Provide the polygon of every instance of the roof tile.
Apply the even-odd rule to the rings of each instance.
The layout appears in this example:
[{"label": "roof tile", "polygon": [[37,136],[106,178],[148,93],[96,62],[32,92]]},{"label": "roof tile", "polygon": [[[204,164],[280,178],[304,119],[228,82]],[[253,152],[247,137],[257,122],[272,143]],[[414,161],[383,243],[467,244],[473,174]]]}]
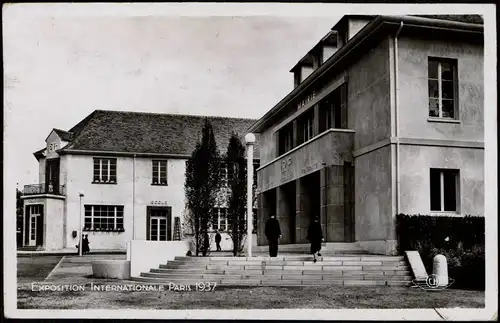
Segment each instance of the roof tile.
[{"label": "roof tile", "polygon": [[[244,138],[250,127],[256,120],[252,119],[188,115],[114,111],[97,110],[69,131],[75,132],[72,142],[61,150],[84,150],[121,152],[190,155],[201,138],[201,130],[207,117],[212,125],[220,153],[225,153],[232,132],[236,133],[243,142]],[[259,156],[257,140],[255,147],[255,156]]]}]

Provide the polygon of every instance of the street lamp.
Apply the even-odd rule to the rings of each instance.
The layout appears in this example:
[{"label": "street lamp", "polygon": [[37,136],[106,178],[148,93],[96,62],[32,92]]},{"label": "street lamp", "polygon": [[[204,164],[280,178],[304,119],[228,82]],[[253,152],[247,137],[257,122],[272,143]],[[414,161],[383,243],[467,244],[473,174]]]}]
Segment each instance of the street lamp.
[{"label": "street lamp", "polygon": [[252,201],[253,193],[252,195],[253,179],[253,146],[256,139],[254,134],[248,133],[245,137],[247,148],[247,256],[252,258],[252,229],[253,225],[252,216]]},{"label": "street lamp", "polygon": [[82,200],[84,196],[84,192],[82,191],[79,192],[80,202],[80,212],[79,225],[80,229],[79,236],[79,256],[82,256],[82,251],[83,247],[82,244],[83,240],[82,237],[83,233],[82,216]]}]

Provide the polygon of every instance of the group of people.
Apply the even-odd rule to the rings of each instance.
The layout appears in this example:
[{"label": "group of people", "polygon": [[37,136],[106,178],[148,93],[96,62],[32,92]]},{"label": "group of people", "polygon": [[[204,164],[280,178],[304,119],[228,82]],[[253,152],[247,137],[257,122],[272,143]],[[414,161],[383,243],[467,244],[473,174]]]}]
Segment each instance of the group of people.
[{"label": "group of people", "polygon": [[[275,215],[271,215],[265,226],[265,234],[268,240],[269,244],[269,253],[270,257],[276,257],[278,252],[278,240],[282,237],[279,223]],[[311,249],[310,251],[314,258],[313,261],[317,263],[317,256],[321,257],[321,253],[320,253],[322,241],[324,241],[321,225],[319,221],[319,217],[315,217],[308,229],[307,239],[311,242]]]},{"label": "group of people", "polygon": [[[90,250],[89,245],[88,235],[86,234],[85,233],[82,237],[82,254],[86,254],[89,253]],[[76,246],[79,252],[79,245],[76,245]]]}]

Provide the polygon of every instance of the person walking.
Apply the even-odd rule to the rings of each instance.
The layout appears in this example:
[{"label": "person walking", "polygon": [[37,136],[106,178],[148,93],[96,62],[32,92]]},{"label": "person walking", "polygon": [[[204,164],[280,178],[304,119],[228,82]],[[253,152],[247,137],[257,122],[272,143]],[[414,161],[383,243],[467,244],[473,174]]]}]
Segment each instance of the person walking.
[{"label": "person walking", "polygon": [[270,257],[276,257],[278,252],[278,241],[280,237],[281,239],[281,232],[279,223],[275,215],[271,215],[271,216],[268,220],[265,227],[265,234],[268,240],[269,244],[269,253]]},{"label": "person walking", "polygon": [[220,233],[217,231],[215,238],[216,245],[217,249],[217,251],[222,251],[221,246],[220,248],[221,237]]},{"label": "person walking", "polygon": [[322,234],[322,230],[321,225],[319,221],[319,217],[315,217],[315,218],[308,228],[308,233],[307,238],[311,243],[311,254],[313,254],[314,259],[314,263],[318,262],[317,261],[317,256],[321,256],[320,252],[321,248],[321,244],[324,239]]}]

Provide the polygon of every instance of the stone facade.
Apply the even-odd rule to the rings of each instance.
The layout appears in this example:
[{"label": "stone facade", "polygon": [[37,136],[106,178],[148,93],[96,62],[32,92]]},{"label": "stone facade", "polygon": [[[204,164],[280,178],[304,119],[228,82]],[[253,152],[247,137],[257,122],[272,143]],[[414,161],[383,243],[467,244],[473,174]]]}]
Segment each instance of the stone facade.
[{"label": "stone facade", "polygon": [[[482,30],[480,25],[469,25],[476,38],[463,36],[454,27],[453,22],[433,21],[410,17],[373,19],[346,16],[334,28],[338,33],[340,46],[332,58],[309,77],[304,88],[299,86],[259,121],[251,130],[260,134],[260,156],[262,165],[258,172],[259,212],[259,223],[264,224],[269,214],[276,214],[284,233],[282,243],[306,243],[307,229],[316,211],[320,216],[326,242],[356,242],[368,251],[383,254],[395,253],[396,237],[394,217],[397,213],[462,216],[466,214],[484,216],[484,180],[483,59]],[[454,78],[456,116],[451,118],[429,117],[429,62],[430,58],[455,61]],[[431,208],[431,169],[455,171],[456,209],[437,211]],[[343,102],[336,106],[342,116],[342,124],[320,131],[318,124],[322,121],[321,108],[323,101],[343,85],[347,90]],[[297,142],[300,117],[314,110],[313,132],[306,142]],[[293,145],[285,152],[278,150],[280,130],[292,124],[294,128]],[[416,25],[410,27],[395,20],[385,26],[384,19],[407,20]],[[292,190],[284,187],[295,187],[295,204],[286,198]],[[258,244],[266,244],[265,238],[259,236]],[[441,189],[441,204],[447,193]],[[429,33],[427,28],[435,28],[437,33]],[[296,207],[296,213],[290,212],[290,207]],[[270,203],[269,198],[275,198],[276,202]]]}]

